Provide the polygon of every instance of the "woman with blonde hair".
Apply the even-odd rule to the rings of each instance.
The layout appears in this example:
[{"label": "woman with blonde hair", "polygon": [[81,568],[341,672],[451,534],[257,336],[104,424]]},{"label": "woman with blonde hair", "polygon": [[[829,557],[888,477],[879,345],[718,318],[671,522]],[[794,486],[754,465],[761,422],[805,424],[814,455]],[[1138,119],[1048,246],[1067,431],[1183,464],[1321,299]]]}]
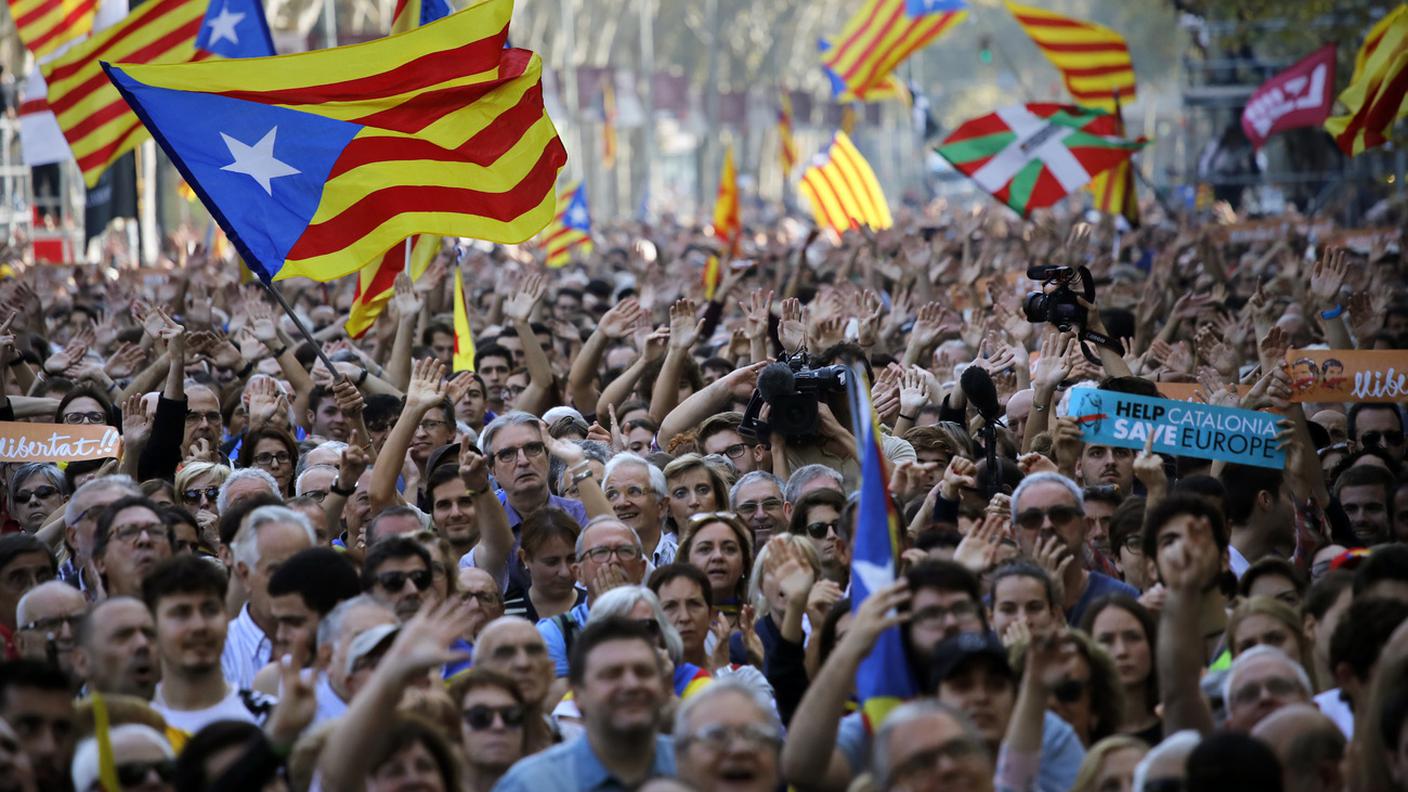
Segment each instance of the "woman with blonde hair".
[{"label": "woman with blonde hair", "polygon": [[1243,652],[1259,645],[1268,645],[1281,650],[1302,665],[1316,689],[1320,689],[1315,673],[1313,648],[1301,627],[1302,619],[1296,611],[1282,601],[1266,596],[1255,596],[1242,601],[1232,612],[1225,632],[1229,652],[1234,659]]},{"label": "woman with blonde hair", "polygon": [[1139,738],[1127,735],[1116,735],[1102,739],[1089,749],[1077,772],[1070,792],[1121,792],[1132,788],[1135,767],[1148,752],[1149,746]]},{"label": "woman with blonde hair", "polygon": [[176,505],[195,515],[201,534],[202,545],[214,548],[220,546],[217,528],[219,515],[217,501],[220,487],[231,474],[231,467],[203,461],[190,461],[181,466],[174,478]]},{"label": "woman with blonde hair", "polygon": [[[787,533],[773,536],[759,552],[750,576],[749,599],[759,615],[753,629],[762,645],[763,673],[772,686],[779,713],[788,723],[808,685],[806,665],[806,638],[814,630],[819,629],[830,604],[840,599],[843,594],[838,584],[822,578],[822,564],[814,543],[803,535]],[[808,613],[807,608],[814,589],[818,589],[818,610]]]},{"label": "woman with blonde hair", "polygon": [[728,506],[728,487],[723,477],[698,454],[687,453],[671,461],[664,469],[667,486],[669,514],[677,532],[688,523],[690,517],[697,513],[717,511]]}]

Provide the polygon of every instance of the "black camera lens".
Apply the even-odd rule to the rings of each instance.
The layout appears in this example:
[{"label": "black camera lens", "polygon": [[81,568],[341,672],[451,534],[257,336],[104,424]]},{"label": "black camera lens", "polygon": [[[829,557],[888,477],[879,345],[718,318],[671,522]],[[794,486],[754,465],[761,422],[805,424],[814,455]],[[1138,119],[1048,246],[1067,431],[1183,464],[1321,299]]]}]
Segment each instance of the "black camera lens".
[{"label": "black camera lens", "polygon": [[1041,292],[1030,292],[1025,300],[1023,309],[1028,322],[1035,323],[1042,323],[1047,321],[1047,295]]}]

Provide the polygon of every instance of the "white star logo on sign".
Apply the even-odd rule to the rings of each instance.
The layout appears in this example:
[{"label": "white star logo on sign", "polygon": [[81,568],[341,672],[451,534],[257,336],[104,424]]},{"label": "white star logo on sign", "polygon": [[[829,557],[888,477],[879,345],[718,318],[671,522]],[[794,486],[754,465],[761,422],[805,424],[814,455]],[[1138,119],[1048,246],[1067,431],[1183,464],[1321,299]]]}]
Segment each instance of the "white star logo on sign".
[{"label": "white star logo on sign", "polygon": [[1067,192],[1072,192],[1090,181],[1091,176],[1064,144],[1064,139],[1077,131],[1074,127],[1057,125],[1037,116],[1024,107],[1018,106],[1001,109],[995,112],[1017,138],[973,174],[972,178],[988,192],[997,192],[1005,185],[1033,159],[1039,159]]},{"label": "white star logo on sign", "polygon": [[223,40],[228,40],[236,45],[240,44],[236,27],[245,18],[246,14],[231,12],[227,4],[222,4],[220,13],[209,21],[208,25],[211,29],[211,34],[206,47],[212,46]]},{"label": "white star logo on sign", "polygon": [[278,126],[274,126],[254,145],[250,146],[224,133],[220,133],[235,161],[222,167],[222,170],[249,175],[272,197],[271,180],[279,177],[300,174],[300,171],[274,157],[274,145]]}]

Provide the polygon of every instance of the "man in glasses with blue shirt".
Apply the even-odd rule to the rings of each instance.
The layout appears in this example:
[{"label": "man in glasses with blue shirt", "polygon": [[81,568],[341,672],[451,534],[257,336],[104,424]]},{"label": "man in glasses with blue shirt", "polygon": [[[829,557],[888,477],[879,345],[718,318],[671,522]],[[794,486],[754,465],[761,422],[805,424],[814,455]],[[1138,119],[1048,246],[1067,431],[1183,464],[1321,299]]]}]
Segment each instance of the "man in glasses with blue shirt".
[{"label": "man in glasses with blue shirt", "polygon": [[579,584],[588,590],[587,600],[565,614],[539,621],[538,629],[548,647],[548,655],[554,663],[556,677],[565,677],[568,673],[568,659],[577,633],[586,625],[591,604],[598,596],[620,585],[639,585],[644,578],[647,565],[641,540],[634,530],[614,516],[603,516],[591,520],[579,536],[575,547],[576,559],[573,569]]}]

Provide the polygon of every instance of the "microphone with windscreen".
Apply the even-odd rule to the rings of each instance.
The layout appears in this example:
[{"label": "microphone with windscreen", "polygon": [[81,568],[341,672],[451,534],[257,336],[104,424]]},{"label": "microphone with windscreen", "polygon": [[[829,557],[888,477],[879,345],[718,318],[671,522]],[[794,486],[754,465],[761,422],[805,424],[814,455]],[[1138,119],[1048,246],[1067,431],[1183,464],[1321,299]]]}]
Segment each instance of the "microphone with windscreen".
[{"label": "microphone with windscreen", "polygon": [[780,362],[775,362],[765,366],[758,376],[757,389],[765,402],[772,403],[776,401],[777,397],[790,395],[796,393],[796,378],[794,372],[788,364]]},{"label": "microphone with windscreen", "polygon": [[987,471],[987,496],[989,500],[998,492],[1001,478],[998,474],[995,431],[996,425],[1000,412],[1000,408],[995,384],[987,371],[976,365],[971,365],[961,373],[959,385],[968,401],[983,419],[984,425],[981,431],[983,440]]}]

